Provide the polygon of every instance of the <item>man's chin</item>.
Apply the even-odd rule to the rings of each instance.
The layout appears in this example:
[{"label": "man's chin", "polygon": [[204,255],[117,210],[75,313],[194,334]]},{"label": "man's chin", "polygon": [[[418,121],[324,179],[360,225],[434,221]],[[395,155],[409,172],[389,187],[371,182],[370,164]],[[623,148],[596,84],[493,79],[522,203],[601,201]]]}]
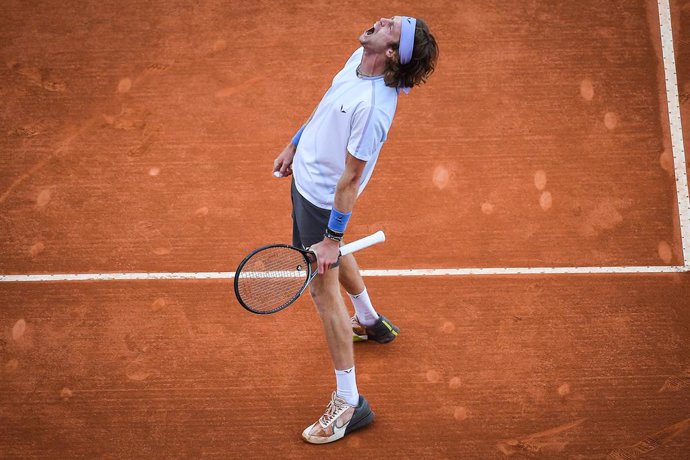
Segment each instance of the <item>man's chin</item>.
[{"label": "man's chin", "polygon": [[368,41],[368,37],[369,37],[373,36],[375,32],[375,28],[373,27],[363,32],[359,37],[359,39],[360,43],[365,43],[363,42]]}]

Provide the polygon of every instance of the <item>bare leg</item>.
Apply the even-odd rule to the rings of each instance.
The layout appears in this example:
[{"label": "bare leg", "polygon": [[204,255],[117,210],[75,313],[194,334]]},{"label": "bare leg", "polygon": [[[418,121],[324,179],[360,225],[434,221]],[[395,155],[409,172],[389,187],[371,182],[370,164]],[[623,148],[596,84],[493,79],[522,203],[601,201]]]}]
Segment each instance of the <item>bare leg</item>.
[{"label": "bare leg", "polygon": [[358,265],[353,255],[350,254],[340,258],[340,267],[339,282],[350,295],[357,295],[362,293],[365,289],[365,285],[359,270]]},{"label": "bare leg", "polygon": [[321,318],[335,370],[337,389],[326,409],[324,416],[303,431],[302,436],[308,442],[319,444],[335,441],[343,437],[346,432],[345,427],[357,429],[370,423],[375,418],[365,398],[358,394],[354,364],[354,357],[350,324],[346,308],[341,295],[338,268],[332,268],[322,275],[318,275],[311,283],[310,292]]},{"label": "bare leg", "polygon": [[373,326],[380,317],[373,306],[365,285],[362,278],[355,258],[351,254],[341,258],[340,262],[341,268],[339,279],[340,283],[348,293],[351,299],[355,311],[356,321],[353,325],[353,333],[356,340],[365,340],[369,336],[355,324],[358,323],[363,326]]},{"label": "bare leg", "polygon": [[310,292],[322,321],[327,342],[335,369],[348,369],[354,367],[354,356],[352,338],[352,331],[347,309],[340,292],[339,279],[339,268],[332,268],[322,275],[318,275],[310,285]]},{"label": "bare leg", "polygon": [[387,343],[395,339],[401,330],[387,319],[379,314],[372,304],[355,258],[351,254],[340,258],[340,267],[339,282],[350,295],[355,311],[356,318],[352,323],[353,338],[355,341],[372,340],[382,343]]}]

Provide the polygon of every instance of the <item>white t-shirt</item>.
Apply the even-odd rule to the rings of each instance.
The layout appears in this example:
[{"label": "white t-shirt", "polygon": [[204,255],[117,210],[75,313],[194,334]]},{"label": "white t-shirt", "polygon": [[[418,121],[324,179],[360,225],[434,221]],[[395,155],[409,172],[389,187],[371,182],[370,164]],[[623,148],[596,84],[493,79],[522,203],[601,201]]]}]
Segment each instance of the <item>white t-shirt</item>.
[{"label": "white t-shirt", "polygon": [[367,162],[362,175],[358,195],[363,191],[371,176],[383,143],[386,139],[396,110],[398,94],[396,88],[386,87],[383,76],[373,77],[358,77],[356,71],[363,54],[363,48],[359,48],[349,59],[344,67],[334,78],[331,86],[322,99],[312,117],[302,133],[292,166],[296,188],[303,197],[316,206],[325,209],[332,209],[337,183],[344,171],[347,152],[359,159]]}]

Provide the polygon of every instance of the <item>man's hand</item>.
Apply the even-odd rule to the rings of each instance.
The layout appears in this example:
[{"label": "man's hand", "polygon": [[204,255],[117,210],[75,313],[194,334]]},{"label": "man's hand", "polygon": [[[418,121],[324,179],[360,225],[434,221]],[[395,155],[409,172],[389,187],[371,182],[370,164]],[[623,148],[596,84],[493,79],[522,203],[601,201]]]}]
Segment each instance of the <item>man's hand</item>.
[{"label": "man's hand", "polygon": [[331,266],[331,265],[337,262],[339,255],[339,242],[324,237],[324,240],[311,246],[309,250],[317,254],[317,262],[318,274],[324,274]]},{"label": "man's hand", "polygon": [[273,172],[276,177],[283,177],[291,175],[292,171],[291,167],[296,151],[296,147],[291,143],[289,143],[274,161]]}]

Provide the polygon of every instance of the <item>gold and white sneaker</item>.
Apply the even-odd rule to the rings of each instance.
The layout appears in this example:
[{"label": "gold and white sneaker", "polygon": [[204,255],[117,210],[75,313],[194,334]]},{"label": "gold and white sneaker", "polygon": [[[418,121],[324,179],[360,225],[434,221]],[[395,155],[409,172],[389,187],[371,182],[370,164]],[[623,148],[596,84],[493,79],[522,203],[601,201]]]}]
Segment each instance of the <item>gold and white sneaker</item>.
[{"label": "gold and white sneaker", "polygon": [[308,442],[314,444],[323,444],[336,441],[353,431],[363,427],[371,423],[374,419],[374,414],[365,398],[360,395],[358,406],[352,406],[333,392],[331,399],[324,413],[319,420],[304,430],[302,434],[303,439]]}]

